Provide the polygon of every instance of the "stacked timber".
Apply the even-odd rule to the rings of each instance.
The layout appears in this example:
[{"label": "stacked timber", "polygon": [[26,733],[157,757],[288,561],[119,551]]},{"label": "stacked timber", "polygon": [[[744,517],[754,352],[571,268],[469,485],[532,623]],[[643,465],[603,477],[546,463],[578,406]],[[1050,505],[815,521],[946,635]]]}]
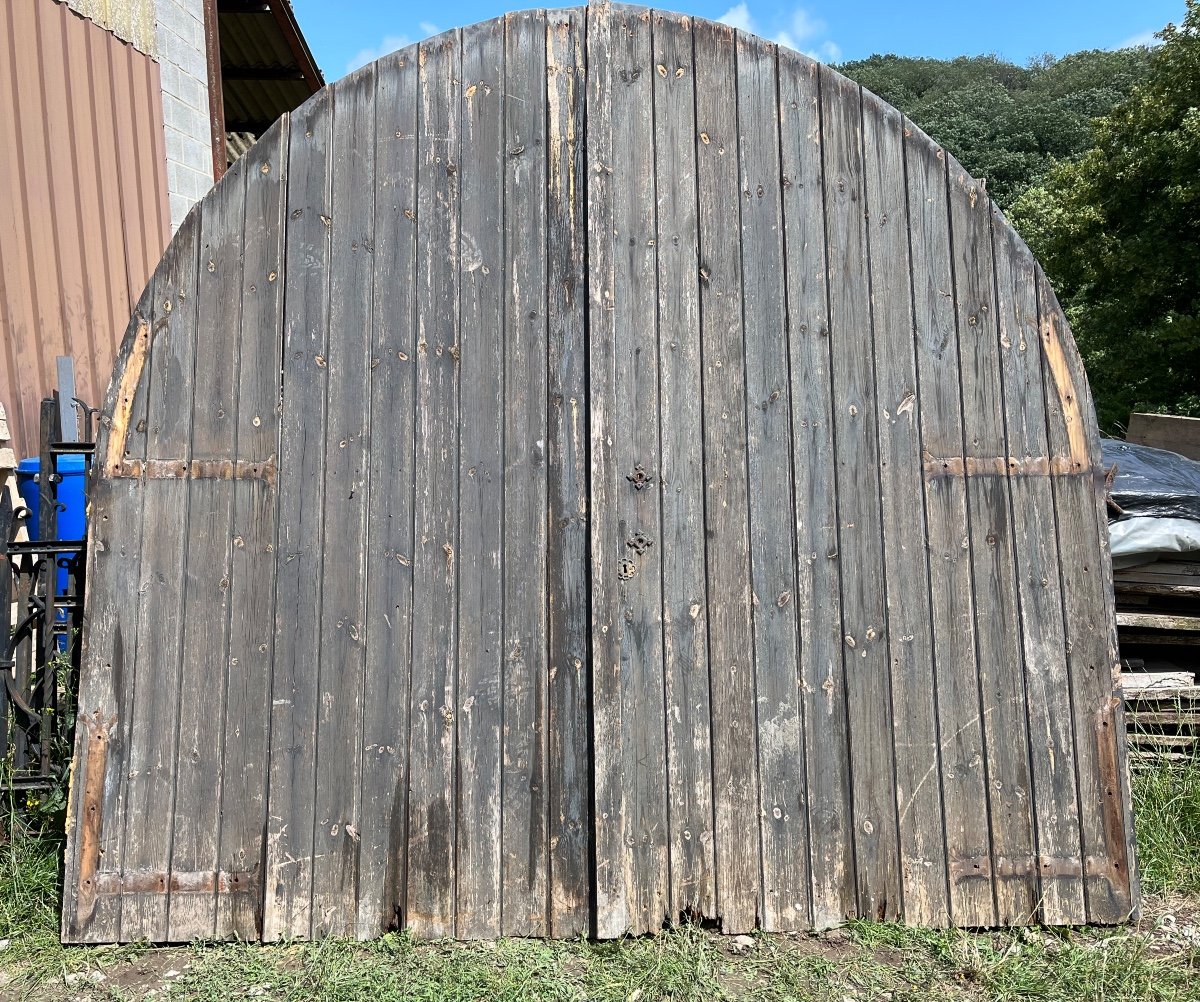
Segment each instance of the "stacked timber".
[{"label": "stacked timber", "polygon": [[1200,717],[1200,688],[1196,674],[1200,666],[1200,554],[1166,554],[1155,562],[1114,571],[1114,584],[1123,672],[1122,678],[1132,761],[1188,760],[1197,753]]}]

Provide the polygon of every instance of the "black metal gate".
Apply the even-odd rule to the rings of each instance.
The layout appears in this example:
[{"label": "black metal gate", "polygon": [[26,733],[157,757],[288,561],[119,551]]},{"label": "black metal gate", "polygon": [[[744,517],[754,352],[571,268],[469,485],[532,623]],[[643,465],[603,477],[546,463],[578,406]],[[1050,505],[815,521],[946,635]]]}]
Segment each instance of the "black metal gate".
[{"label": "black metal gate", "polygon": [[[78,675],[86,540],[59,540],[59,518],[65,507],[60,496],[62,456],[83,456],[83,483],[87,484],[93,450],[93,409],[74,396],[70,360],[60,360],[59,390],[40,404],[39,473],[16,504],[7,489],[0,490],[0,609],[4,698],[0,700],[0,772],[10,797],[55,813],[66,805],[63,779],[71,759]],[[30,492],[36,492],[36,518]]]}]

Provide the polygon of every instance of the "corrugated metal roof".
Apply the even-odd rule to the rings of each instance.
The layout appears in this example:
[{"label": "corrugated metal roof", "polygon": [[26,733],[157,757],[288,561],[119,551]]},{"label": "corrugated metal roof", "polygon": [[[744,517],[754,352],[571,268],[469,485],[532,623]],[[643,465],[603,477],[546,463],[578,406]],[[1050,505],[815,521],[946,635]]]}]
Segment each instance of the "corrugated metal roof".
[{"label": "corrugated metal roof", "polygon": [[290,5],[284,0],[265,0],[261,4],[239,3],[219,7],[219,24],[225,121],[228,131],[245,131],[259,134],[282,114],[297,107],[324,85],[324,81],[300,32]]}]

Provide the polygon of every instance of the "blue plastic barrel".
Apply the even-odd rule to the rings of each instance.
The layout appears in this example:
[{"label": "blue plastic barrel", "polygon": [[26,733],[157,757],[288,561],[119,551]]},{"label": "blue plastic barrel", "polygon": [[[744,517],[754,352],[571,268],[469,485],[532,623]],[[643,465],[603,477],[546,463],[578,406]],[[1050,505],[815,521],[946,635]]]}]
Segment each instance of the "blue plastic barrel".
[{"label": "blue plastic barrel", "polygon": [[[58,513],[57,539],[61,541],[80,540],[84,538],[86,523],[85,489],[86,485],[86,462],[84,456],[72,455],[57,456],[57,469],[62,479],[58,485],[58,499],[66,508]],[[40,470],[39,456],[20,460],[16,474],[19,491],[31,513],[27,525],[30,539],[39,539],[40,487],[37,481]],[[60,595],[67,593],[69,580],[66,569],[59,567],[57,574],[57,588]]]}]

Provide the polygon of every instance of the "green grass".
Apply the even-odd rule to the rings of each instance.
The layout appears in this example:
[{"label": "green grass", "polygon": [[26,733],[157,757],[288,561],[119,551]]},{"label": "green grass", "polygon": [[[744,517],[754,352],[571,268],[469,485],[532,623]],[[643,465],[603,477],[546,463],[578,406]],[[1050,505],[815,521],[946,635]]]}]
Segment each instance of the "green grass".
[{"label": "green grass", "polygon": [[[180,948],[63,948],[57,941],[60,839],[25,834],[0,845],[0,938],[11,942],[0,954],[0,1001],[84,999],[102,1002],[148,998],[200,1002],[259,999],[277,1002],[659,1002],[842,1002],[846,1000],[995,1000],[1200,1002],[1200,952],[1190,948],[1161,949],[1140,930],[1017,930],[986,934],[912,929],[892,924],[856,923],[830,936],[755,936],[749,948],[735,954],[733,941],[693,927],[614,943],[507,941],[491,944],[418,943],[395,933],[369,944],[341,941],[266,947],[244,944],[201,944]],[[1144,888],[1152,894],[1195,895],[1200,891],[1200,766],[1174,766],[1137,772],[1134,790]],[[66,984],[63,975],[102,971],[101,982]]]},{"label": "green grass", "polygon": [[1144,890],[1151,893],[1200,896],[1200,758],[1183,763],[1160,763],[1139,768],[1134,773],[1133,798],[1137,829],[1138,861]]}]

